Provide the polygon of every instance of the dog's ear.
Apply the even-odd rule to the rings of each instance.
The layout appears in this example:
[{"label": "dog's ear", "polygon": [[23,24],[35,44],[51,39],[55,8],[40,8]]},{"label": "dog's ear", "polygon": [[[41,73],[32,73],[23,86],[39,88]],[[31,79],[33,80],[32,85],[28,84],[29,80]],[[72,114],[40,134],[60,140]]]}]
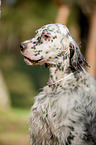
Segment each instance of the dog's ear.
[{"label": "dog's ear", "polygon": [[71,48],[69,49],[70,51],[69,64],[72,71],[80,70],[83,68],[81,67],[87,66],[88,66],[88,65],[85,59],[81,53],[79,47],[76,43],[70,43],[69,47]]}]

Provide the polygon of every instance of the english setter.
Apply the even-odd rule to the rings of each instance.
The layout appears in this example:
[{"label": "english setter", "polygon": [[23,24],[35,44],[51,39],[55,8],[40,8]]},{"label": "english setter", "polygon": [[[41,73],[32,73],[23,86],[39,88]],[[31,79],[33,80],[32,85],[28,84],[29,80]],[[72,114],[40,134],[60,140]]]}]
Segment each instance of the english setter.
[{"label": "english setter", "polygon": [[42,92],[38,94],[35,98],[35,102],[31,110],[29,125],[30,135],[30,145],[96,145],[96,83],[94,79],[84,70],[84,65],[88,66],[87,62],[82,55],[79,48],[77,44],[74,40],[66,26],[62,24],[48,24],[36,31],[35,37],[20,44],[20,46],[22,55],[24,56],[24,61],[29,65],[36,65],[41,64],[39,65],[45,64],[46,68],[49,68],[50,72],[49,80],[47,86],[44,87]]}]

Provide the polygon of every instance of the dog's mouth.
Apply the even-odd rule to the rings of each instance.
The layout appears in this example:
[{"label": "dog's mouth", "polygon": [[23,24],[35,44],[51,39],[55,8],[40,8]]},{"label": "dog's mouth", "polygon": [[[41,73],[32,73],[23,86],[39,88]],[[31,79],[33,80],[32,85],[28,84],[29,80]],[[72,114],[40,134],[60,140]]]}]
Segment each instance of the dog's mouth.
[{"label": "dog's mouth", "polygon": [[44,58],[41,58],[37,60],[32,60],[29,58],[25,56],[24,57],[24,61],[29,65],[36,65],[41,62],[41,60]]}]

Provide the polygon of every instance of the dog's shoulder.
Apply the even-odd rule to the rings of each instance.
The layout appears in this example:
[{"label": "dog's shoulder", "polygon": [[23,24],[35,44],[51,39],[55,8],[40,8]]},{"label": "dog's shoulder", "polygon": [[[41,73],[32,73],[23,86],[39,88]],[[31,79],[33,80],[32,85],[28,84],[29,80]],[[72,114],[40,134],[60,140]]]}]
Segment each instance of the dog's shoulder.
[{"label": "dog's shoulder", "polygon": [[85,94],[87,95],[89,93],[90,94],[91,92],[91,96],[94,97],[95,97],[96,100],[96,81],[89,73],[85,72],[84,72],[82,76],[82,79],[80,80],[80,84],[85,87],[83,87],[84,93]]}]

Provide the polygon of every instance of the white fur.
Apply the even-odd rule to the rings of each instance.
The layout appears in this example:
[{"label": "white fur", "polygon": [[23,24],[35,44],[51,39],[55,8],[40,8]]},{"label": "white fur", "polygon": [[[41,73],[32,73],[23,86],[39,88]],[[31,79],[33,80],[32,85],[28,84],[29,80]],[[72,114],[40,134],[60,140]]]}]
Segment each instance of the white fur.
[{"label": "white fur", "polygon": [[[50,70],[50,74],[49,78],[48,85],[43,88],[43,91],[36,96],[34,104],[32,107],[31,111],[29,124],[30,138],[30,145],[96,145],[96,83],[94,79],[87,73],[83,67],[83,63],[86,63],[85,60],[81,54],[78,46],[71,36],[67,27],[61,24],[50,24],[43,27],[36,31],[36,37],[28,41],[26,50],[23,51],[22,54],[27,57],[30,64],[34,65],[29,59],[36,60],[41,58],[43,59],[37,62],[34,62],[34,64],[41,64],[47,63]],[[46,41],[44,37],[45,34],[50,35],[50,39],[49,37]],[[74,50],[71,55],[70,49]],[[39,50],[41,53],[36,54]],[[40,39],[40,41],[37,40]]]}]

